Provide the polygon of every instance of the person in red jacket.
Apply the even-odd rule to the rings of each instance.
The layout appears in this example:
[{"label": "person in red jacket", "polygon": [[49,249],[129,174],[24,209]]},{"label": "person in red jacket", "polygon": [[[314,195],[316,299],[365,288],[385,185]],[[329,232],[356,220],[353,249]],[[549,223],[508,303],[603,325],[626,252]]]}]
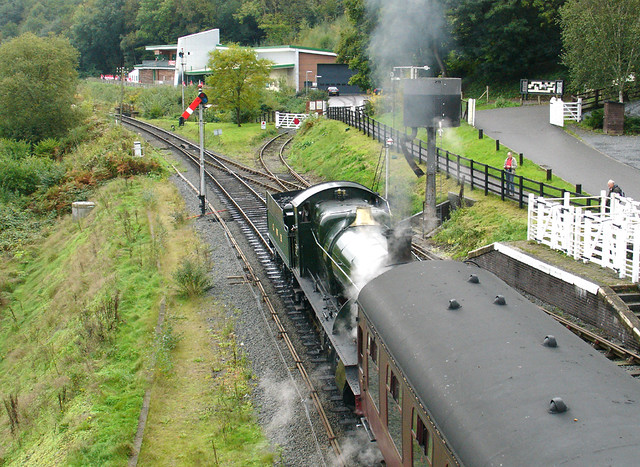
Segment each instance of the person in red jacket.
[{"label": "person in red jacket", "polygon": [[504,168],[506,177],[507,187],[507,193],[513,195],[514,193],[514,177],[515,171],[517,167],[517,161],[513,156],[511,151],[509,151],[505,160],[504,164]]}]

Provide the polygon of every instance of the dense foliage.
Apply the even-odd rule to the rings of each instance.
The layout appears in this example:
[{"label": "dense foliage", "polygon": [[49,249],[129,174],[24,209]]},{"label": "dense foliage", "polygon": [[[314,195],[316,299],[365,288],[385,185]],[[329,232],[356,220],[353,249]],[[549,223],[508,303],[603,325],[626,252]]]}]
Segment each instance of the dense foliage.
[{"label": "dense foliage", "polygon": [[216,27],[220,28],[222,43],[237,43],[248,46],[294,44],[335,50],[342,61],[358,72],[352,82],[366,88],[381,86],[394,65],[427,65],[438,75],[472,76],[501,81],[540,76],[557,66],[560,49],[560,28],[557,22],[559,8],[566,0],[412,0],[405,2],[388,2],[381,0],[215,0],[204,2],[192,0],[5,0],[0,0],[0,41],[28,32],[43,36],[51,32],[66,35],[80,52],[80,74],[94,76],[98,73],[112,73],[123,64],[129,67],[150,57],[145,45],[175,43],[178,37]]},{"label": "dense foliage", "polygon": [[44,39],[28,33],[0,45],[0,103],[0,137],[37,142],[46,138],[63,136],[78,122],[77,113],[73,107],[74,99],[77,83],[77,52],[69,43],[67,39],[57,36],[49,36]]},{"label": "dense foliage", "polygon": [[243,121],[243,113],[247,114],[259,107],[260,100],[258,99],[269,79],[270,67],[271,62],[263,59],[258,59],[254,50],[233,45],[226,50],[216,50],[212,55],[209,65],[212,71],[205,81],[210,88],[211,97],[220,110],[233,112],[236,123],[240,126]]},{"label": "dense foliage", "polygon": [[565,51],[562,59],[569,69],[575,90],[594,89],[613,86],[617,88],[620,102],[623,102],[624,91],[631,83],[633,74],[637,74],[640,69],[640,48],[638,48],[638,37],[640,37],[640,0],[568,0],[561,10],[562,37]]}]

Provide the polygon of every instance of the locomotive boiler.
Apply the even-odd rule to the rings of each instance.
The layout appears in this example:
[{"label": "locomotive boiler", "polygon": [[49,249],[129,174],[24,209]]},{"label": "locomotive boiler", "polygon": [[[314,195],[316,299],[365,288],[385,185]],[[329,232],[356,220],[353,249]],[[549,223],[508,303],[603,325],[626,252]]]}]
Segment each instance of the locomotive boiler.
[{"label": "locomotive boiler", "polygon": [[410,260],[411,236],[393,230],[388,204],[381,196],[358,183],[340,181],[322,183],[307,189],[267,195],[267,215],[269,240],[285,270],[290,272],[295,283],[296,301],[309,310],[320,333],[323,346],[336,366],[337,382],[347,403],[357,404],[360,392],[357,376],[357,359],[355,343],[356,315],[354,301],[359,291],[369,280],[394,265]]}]

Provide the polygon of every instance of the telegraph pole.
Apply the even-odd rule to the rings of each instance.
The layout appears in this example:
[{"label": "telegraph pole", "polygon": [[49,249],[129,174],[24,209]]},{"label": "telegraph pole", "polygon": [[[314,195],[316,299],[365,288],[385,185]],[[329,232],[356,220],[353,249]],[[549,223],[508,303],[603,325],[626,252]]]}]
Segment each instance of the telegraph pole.
[{"label": "telegraph pole", "polygon": [[120,100],[119,112],[120,118],[120,123],[122,123],[123,112],[124,90],[124,75],[125,67],[123,66],[118,69],[120,72],[121,89]]},{"label": "telegraph pole", "polygon": [[201,204],[201,215],[204,216],[206,211],[205,192],[204,162],[204,129],[203,112],[203,108],[206,102],[201,102],[198,107],[199,107],[199,126],[200,148],[200,157],[199,161],[200,165],[200,194],[199,196]]}]

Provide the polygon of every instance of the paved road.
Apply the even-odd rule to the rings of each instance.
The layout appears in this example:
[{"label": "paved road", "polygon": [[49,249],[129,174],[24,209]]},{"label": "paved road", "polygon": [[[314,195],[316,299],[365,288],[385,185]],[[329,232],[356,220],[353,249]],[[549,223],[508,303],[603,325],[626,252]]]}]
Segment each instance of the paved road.
[{"label": "paved road", "polygon": [[640,136],[617,136],[580,134],[581,140],[549,123],[549,105],[531,105],[527,106],[478,111],[476,115],[476,127],[484,130],[485,134],[495,139],[539,165],[550,167],[556,175],[573,184],[582,184],[583,191],[595,194],[606,188],[608,179],[614,179],[623,189],[628,196],[640,201]]}]

